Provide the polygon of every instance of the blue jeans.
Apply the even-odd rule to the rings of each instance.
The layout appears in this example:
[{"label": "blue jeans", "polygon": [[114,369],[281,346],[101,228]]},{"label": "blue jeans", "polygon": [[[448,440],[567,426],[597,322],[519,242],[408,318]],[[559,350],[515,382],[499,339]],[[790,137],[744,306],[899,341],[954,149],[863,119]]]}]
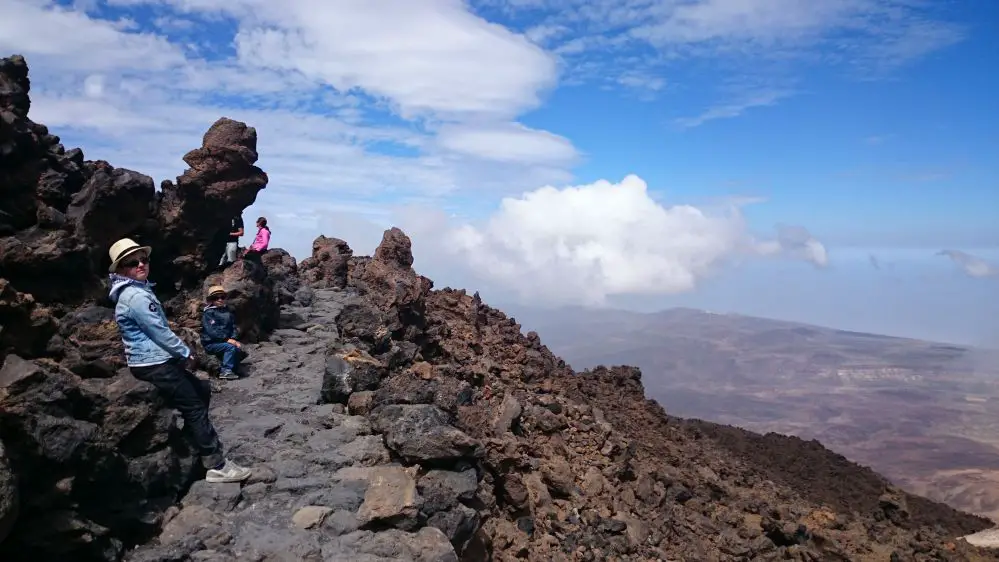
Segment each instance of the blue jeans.
[{"label": "blue jeans", "polygon": [[235,371],[242,356],[241,350],[234,345],[226,342],[220,343],[212,343],[204,346],[206,351],[213,355],[221,357],[222,371]]}]

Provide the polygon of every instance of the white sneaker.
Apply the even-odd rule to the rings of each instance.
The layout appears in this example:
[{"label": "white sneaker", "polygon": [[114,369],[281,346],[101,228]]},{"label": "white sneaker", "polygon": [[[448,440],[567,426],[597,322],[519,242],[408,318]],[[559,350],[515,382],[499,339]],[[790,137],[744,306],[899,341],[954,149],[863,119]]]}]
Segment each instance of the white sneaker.
[{"label": "white sneaker", "polygon": [[217,483],[240,482],[247,479],[251,474],[250,468],[241,467],[234,462],[227,459],[224,465],[218,469],[209,469],[206,474],[206,481],[210,483]]}]

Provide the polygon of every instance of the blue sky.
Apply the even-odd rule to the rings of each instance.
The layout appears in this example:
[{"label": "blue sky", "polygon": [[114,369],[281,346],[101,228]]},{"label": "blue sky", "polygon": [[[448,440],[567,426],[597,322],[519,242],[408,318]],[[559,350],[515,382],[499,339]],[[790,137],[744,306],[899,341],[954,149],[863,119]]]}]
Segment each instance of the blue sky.
[{"label": "blue sky", "polygon": [[[370,253],[384,227],[397,223],[413,236],[418,269],[445,285],[480,288],[494,301],[651,308],[685,304],[862,329],[963,341],[999,340],[999,267],[999,113],[994,104],[999,79],[999,5],[989,2],[930,2],[926,0],[474,0],[288,0],[284,4],[259,0],[0,0],[0,51],[25,54],[32,72],[32,116],[91,157],[145,172],[158,182],[183,172],[181,157],[219,115],[243,120],[259,130],[260,163],[272,180],[246,216],[268,215],[277,244],[304,258],[318,233],[343,237],[362,253]],[[941,249],[968,252],[963,262],[937,254]]]}]

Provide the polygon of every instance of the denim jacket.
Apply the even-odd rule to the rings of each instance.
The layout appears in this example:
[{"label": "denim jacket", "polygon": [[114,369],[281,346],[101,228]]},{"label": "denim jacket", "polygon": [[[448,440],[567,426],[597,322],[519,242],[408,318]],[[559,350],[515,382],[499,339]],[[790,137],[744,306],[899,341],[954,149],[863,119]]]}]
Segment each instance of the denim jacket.
[{"label": "denim jacket", "polygon": [[223,343],[236,337],[235,319],[231,311],[227,307],[209,306],[203,310],[201,341],[202,345],[206,346],[213,343]]},{"label": "denim jacket", "polygon": [[173,358],[188,358],[191,352],[187,345],[171,330],[160,302],[152,291],[152,283],[142,282],[111,273],[111,288],[108,297],[116,303],[115,318],[124,346],[127,365],[131,367],[149,366],[161,364]]}]

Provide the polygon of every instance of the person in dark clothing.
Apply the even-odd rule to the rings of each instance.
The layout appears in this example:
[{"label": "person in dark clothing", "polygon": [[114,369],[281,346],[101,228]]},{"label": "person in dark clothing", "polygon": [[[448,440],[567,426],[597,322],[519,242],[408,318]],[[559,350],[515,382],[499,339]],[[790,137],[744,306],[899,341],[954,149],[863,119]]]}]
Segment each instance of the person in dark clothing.
[{"label": "person in dark clothing", "polygon": [[222,363],[219,378],[225,380],[231,380],[238,379],[236,372],[240,362],[246,355],[242,348],[242,344],[236,339],[235,317],[225,304],[226,292],[222,286],[211,286],[206,299],[208,303],[203,312],[201,342],[206,352],[219,357]]},{"label": "person in dark clothing", "polygon": [[221,268],[231,263],[235,263],[238,257],[238,245],[239,239],[244,233],[244,224],[241,215],[235,215],[231,220],[227,242],[225,251],[219,262],[219,267]]},{"label": "person in dark clothing", "polygon": [[209,416],[211,390],[208,384],[190,372],[196,365],[196,359],[190,348],[172,331],[160,302],[152,290],[153,284],[149,281],[151,248],[125,238],[114,243],[108,251],[112,264],[109,269],[110,285],[109,297],[115,304],[115,320],[123,343],[126,361],[130,371],[135,378],[152,384],[170,405],[179,410],[184,420],[185,429],[193,439],[207,473],[206,480],[213,483],[246,481],[252,471],[225,458],[222,444]]}]

